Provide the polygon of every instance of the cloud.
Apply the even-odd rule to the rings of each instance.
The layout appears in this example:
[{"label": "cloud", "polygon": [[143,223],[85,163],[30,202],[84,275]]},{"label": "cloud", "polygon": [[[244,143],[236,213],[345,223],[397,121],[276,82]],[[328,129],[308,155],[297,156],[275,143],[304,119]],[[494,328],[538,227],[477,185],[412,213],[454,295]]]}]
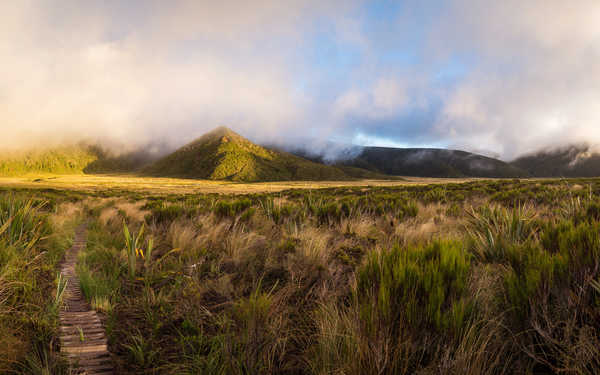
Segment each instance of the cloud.
[{"label": "cloud", "polygon": [[366,91],[356,89],[352,89],[340,95],[336,100],[334,104],[333,115],[342,118],[338,121],[343,121],[343,118],[349,116],[359,116],[375,120],[392,116],[403,110],[408,104],[408,97],[402,84],[393,79],[380,79]]},{"label": "cloud", "polygon": [[174,142],[185,142],[220,124],[226,124],[250,135],[258,136],[300,126],[310,103],[308,95],[294,89],[293,61],[313,23],[330,12],[351,8],[351,2],[335,2],[325,6],[316,1],[258,2],[224,1],[209,3],[191,1],[169,2],[67,2],[42,2],[5,2],[0,5],[2,32],[0,36],[0,57],[3,62],[0,78],[1,147],[44,142],[60,142],[65,139],[94,138],[121,140],[127,143],[142,143],[157,137],[167,138]]},{"label": "cloud", "polygon": [[438,145],[497,154],[506,159],[544,147],[583,142],[600,143],[600,12],[600,4],[595,0],[568,2],[557,0],[482,2],[474,0],[455,0],[438,3],[408,1],[381,8],[368,1],[215,1],[140,1],[118,2],[26,0],[0,3],[0,124],[2,148],[88,138],[140,144],[157,139],[179,145],[218,125],[225,124],[258,141],[294,141],[302,137],[389,140],[389,144]]},{"label": "cloud", "polygon": [[[456,142],[465,144],[478,142],[508,158],[537,148],[583,142],[600,142],[600,115],[597,105],[600,99],[600,25],[597,21],[600,16],[600,4],[596,1],[581,1],[570,3],[555,0],[526,2],[510,0],[483,4],[475,1],[456,1],[451,11],[437,30],[433,32],[430,48],[452,53],[475,51],[478,61],[466,77],[453,89],[445,92],[444,105],[435,128],[439,137],[447,136]],[[461,22],[451,21],[456,17],[460,17]]]},{"label": "cloud", "polygon": [[[351,128],[373,136],[387,137],[393,143],[420,145],[434,144],[480,152],[508,159],[538,149],[582,142],[600,143],[600,42],[600,4],[596,1],[582,1],[568,4],[562,1],[520,1],[484,2],[468,0],[458,0],[443,3],[435,10],[421,2],[411,2],[391,21],[371,36],[371,58],[376,61],[407,50],[417,56],[408,63],[399,60],[396,64],[369,62],[377,68],[365,71],[355,80],[362,83],[363,88],[349,90],[339,96],[334,107],[337,111],[352,114]],[[377,108],[372,99],[372,87],[363,83],[381,80],[381,72],[403,84],[404,100],[393,102],[385,108]],[[425,26],[419,30],[418,22]]]}]

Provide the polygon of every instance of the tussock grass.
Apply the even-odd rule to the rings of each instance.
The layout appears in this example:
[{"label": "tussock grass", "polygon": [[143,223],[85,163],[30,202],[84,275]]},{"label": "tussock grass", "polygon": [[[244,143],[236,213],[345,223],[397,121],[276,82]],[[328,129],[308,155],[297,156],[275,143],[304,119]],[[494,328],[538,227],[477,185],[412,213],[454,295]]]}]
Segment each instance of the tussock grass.
[{"label": "tussock grass", "polygon": [[[62,204],[86,198],[53,191],[42,194],[52,215],[82,211],[90,218],[88,245],[79,259],[78,270],[86,298],[107,316],[109,345],[116,358],[119,373],[216,374],[270,373],[275,374],[448,374],[599,373],[600,262],[600,180],[571,181],[567,190],[561,181],[494,180],[436,186],[358,187],[350,185],[316,190],[289,190],[273,193],[250,191],[245,196],[201,194],[163,194],[132,192],[90,193],[83,211]],[[135,254],[135,277],[131,277],[129,254]],[[1,294],[11,312],[13,294]],[[153,239],[153,251],[148,257],[147,238]],[[127,242],[123,222],[127,225],[131,240]],[[133,232],[142,246],[133,246]],[[47,241],[41,236],[33,250]],[[17,284],[1,283],[13,291]],[[20,250],[12,249],[5,254],[19,254]],[[21,353],[25,347],[13,346]]]},{"label": "tussock grass", "polygon": [[[49,214],[50,202],[16,194],[0,194],[0,373],[56,374],[65,373],[64,362],[60,359],[52,342],[57,328],[57,315],[66,285],[63,278],[56,273],[58,264],[64,250],[69,246],[67,238],[71,232],[72,225],[77,218],[76,212],[81,212],[73,205],[59,205],[54,216]],[[70,215],[70,221],[63,216]]]},{"label": "tussock grass", "polygon": [[507,255],[508,247],[515,244],[519,244],[533,238],[536,234],[538,229],[537,224],[533,220],[536,214],[530,206],[522,205],[518,205],[517,207],[509,208],[494,206],[483,206],[477,210],[473,209],[467,210],[468,222],[467,230],[474,241],[474,250],[476,254],[482,261],[491,262],[496,262],[505,260]]}]

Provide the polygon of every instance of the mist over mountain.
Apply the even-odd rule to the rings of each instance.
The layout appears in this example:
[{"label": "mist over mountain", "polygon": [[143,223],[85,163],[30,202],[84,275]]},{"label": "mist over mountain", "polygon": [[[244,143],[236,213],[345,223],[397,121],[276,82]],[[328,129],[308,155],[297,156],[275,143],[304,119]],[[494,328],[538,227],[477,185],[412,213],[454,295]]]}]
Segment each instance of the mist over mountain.
[{"label": "mist over mountain", "polygon": [[301,180],[345,180],[353,178],[340,169],[332,166],[316,163],[288,153],[263,147],[253,143],[240,135],[225,127],[219,127],[164,157],[142,170],[143,175],[160,176],[252,182],[258,181]]},{"label": "mist over mountain", "polygon": [[425,2],[347,0],[343,1],[232,1],[65,1],[61,7],[50,1],[0,1],[0,54],[3,68],[0,72],[0,149],[77,142],[84,139],[127,142],[139,148],[158,138],[179,146],[211,129],[214,124],[235,124],[235,129],[257,143],[310,136],[329,140],[338,133],[350,140],[362,135],[405,145],[431,144],[465,150],[487,149],[506,160],[542,147],[557,146],[557,142],[600,142],[598,101],[600,94],[600,54],[598,50],[600,2],[593,0],[567,2],[558,0],[504,1],[448,0],[435,5]]},{"label": "mist over mountain", "polygon": [[77,173],[100,174],[131,173],[160,176],[206,179],[222,179],[234,181],[315,180],[388,179],[395,176],[511,178],[518,177],[591,177],[600,176],[600,148],[585,144],[579,144],[543,150],[521,156],[510,162],[474,153],[459,150],[428,148],[401,148],[362,146],[319,139],[309,140],[302,138],[297,142],[292,138],[285,142],[285,146],[269,144],[259,145],[225,127],[219,127],[179,148],[163,140],[150,141],[141,147],[130,147],[113,143],[94,143],[82,142],[38,148],[30,148],[0,152],[0,176],[15,176],[36,173],[67,174]]},{"label": "mist over mountain", "polygon": [[296,140],[287,140],[283,143],[277,143],[273,144],[267,143],[264,146],[288,152],[319,163],[334,164],[340,161],[356,158],[363,150],[365,146],[330,141],[316,138],[311,139],[305,138],[300,138]]},{"label": "mist over mountain", "polygon": [[16,176],[34,173],[67,174],[75,174],[88,173],[92,174],[115,173],[127,173],[134,172],[155,161],[170,151],[170,147],[161,143],[150,143],[142,147],[120,152],[115,151],[114,147],[95,143],[78,142],[74,144],[67,144],[59,146],[53,146],[4,151],[0,152],[0,176]]},{"label": "mist over mountain", "polygon": [[114,146],[110,147],[100,144],[95,144],[87,146],[88,150],[97,156],[96,160],[87,165],[83,170],[84,173],[96,173],[100,174],[107,173],[124,173],[135,172],[152,163],[164,156],[173,151],[173,147],[162,142],[151,142],[141,147],[126,151],[116,152]]},{"label": "mist over mountain", "polygon": [[528,173],[520,168],[497,159],[464,151],[456,150],[425,148],[397,148],[364,146],[342,145],[331,142],[329,150],[317,151],[312,148],[291,147],[287,149],[291,152],[315,161],[335,165],[351,166],[389,175],[427,177],[486,177],[490,178],[515,177],[527,177]]},{"label": "mist over mountain", "polygon": [[595,177],[600,176],[600,150],[596,147],[586,144],[577,144],[562,147],[547,149],[525,155],[517,158],[511,164],[528,172],[531,176],[540,177]]}]

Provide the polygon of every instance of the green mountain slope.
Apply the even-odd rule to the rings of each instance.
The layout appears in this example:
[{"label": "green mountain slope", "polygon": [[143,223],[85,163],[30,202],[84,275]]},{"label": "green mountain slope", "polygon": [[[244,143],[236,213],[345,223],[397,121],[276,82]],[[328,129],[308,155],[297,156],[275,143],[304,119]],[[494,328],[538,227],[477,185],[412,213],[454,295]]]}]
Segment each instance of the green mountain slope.
[{"label": "green mountain slope", "polygon": [[84,169],[93,162],[97,161],[99,157],[98,153],[88,146],[84,145],[74,145],[49,149],[42,149],[14,152],[7,152],[0,154],[0,175],[5,176],[13,176],[37,173],[68,174],[77,174],[84,173]]},{"label": "green mountain slope", "polygon": [[[321,146],[322,151],[311,151],[300,148],[291,148],[290,152],[316,162],[327,163],[342,168],[348,168],[352,167],[390,176],[445,177],[479,177],[490,178],[495,177],[502,178],[525,177],[529,174],[517,166],[511,165],[500,160],[459,150],[416,148],[367,147],[327,143],[325,148]],[[323,154],[328,151],[328,155]]]},{"label": "green mountain slope", "polygon": [[0,176],[14,176],[45,173],[50,174],[85,174],[122,173],[135,172],[158,158],[157,154],[149,151],[145,148],[117,155],[100,146],[83,143],[52,148],[25,150],[20,151],[0,153]]},{"label": "green mountain slope", "polygon": [[221,180],[244,181],[320,180],[345,180],[351,178],[339,168],[316,163],[288,153],[274,150],[259,146],[253,143],[227,128],[219,127],[156,162],[144,169],[143,173],[154,176],[162,176]]},{"label": "green mountain slope", "polygon": [[528,172],[533,176],[538,177],[595,177],[600,176],[600,154],[596,152],[587,145],[571,145],[571,146],[549,150],[542,151],[517,158],[511,164]]},{"label": "green mountain slope", "polygon": [[520,168],[496,159],[463,151],[442,149],[408,148],[404,149],[381,147],[365,147],[358,155],[348,160],[341,162],[345,165],[357,167],[392,175],[428,177],[478,177],[491,178],[526,177],[528,174]]},{"label": "green mountain slope", "polygon": [[144,167],[159,159],[165,153],[160,151],[154,151],[147,145],[136,150],[116,155],[98,146],[91,146],[91,150],[99,157],[84,168],[84,173],[95,174],[128,173],[138,171]]}]

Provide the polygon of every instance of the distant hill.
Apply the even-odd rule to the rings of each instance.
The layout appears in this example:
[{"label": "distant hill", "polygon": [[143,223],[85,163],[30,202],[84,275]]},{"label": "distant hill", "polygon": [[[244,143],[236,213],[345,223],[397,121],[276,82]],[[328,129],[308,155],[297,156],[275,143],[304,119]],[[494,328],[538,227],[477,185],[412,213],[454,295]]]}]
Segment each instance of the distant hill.
[{"label": "distant hill", "polygon": [[115,173],[127,173],[136,171],[158,159],[162,154],[148,146],[129,152],[118,155],[100,146],[82,143],[50,148],[44,148],[0,153],[0,176],[14,176],[45,173],[50,174],[92,174]]},{"label": "distant hill", "polygon": [[0,175],[7,176],[14,176],[32,173],[75,174],[84,173],[84,169],[92,163],[98,160],[99,156],[97,152],[88,146],[83,144],[68,146],[47,149],[41,149],[13,152],[0,153]]},{"label": "distant hill", "polygon": [[542,151],[517,158],[511,164],[526,171],[533,176],[538,177],[595,177],[600,176],[600,154],[594,150],[588,145],[569,145],[571,146]]},{"label": "distant hill", "polygon": [[588,148],[571,147],[551,152],[540,153],[517,159],[511,164],[495,159],[462,151],[439,149],[407,149],[345,145],[326,142],[316,151],[311,152],[297,147],[287,152],[277,148],[257,145],[225,127],[220,127],[167,155],[168,146],[160,144],[150,144],[130,152],[115,154],[100,146],[83,143],[51,149],[26,151],[0,154],[0,175],[9,176],[44,173],[63,174],[139,173],[150,176],[243,181],[328,180],[371,179],[393,179],[397,176],[442,177],[497,177],[504,178],[534,176],[600,176],[600,156],[590,152]]},{"label": "distant hill", "polygon": [[97,159],[86,166],[83,171],[84,173],[95,174],[126,173],[134,172],[138,171],[154,162],[164,155],[166,147],[165,145],[159,145],[149,144],[137,149],[117,155],[99,146],[90,146],[90,150],[98,156]]},{"label": "distant hill", "polygon": [[526,177],[527,173],[517,167],[496,159],[463,151],[442,149],[412,148],[401,149],[397,148],[375,147],[365,147],[359,155],[352,159],[346,160],[343,164],[393,175],[428,177],[473,177],[496,178]]},{"label": "distant hill", "polygon": [[321,180],[344,180],[352,178],[340,168],[316,163],[288,153],[263,147],[255,144],[229,129],[225,127],[219,127],[143,169],[142,173],[154,176],[162,176],[205,179],[241,181]]},{"label": "distant hill", "polygon": [[470,177],[499,178],[526,177],[528,173],[518,167],[496,159],[463,151],[442,149],[414,148],[365,147],[351,146],[341,147],[337,145],[330,148],[337,148],[337,157],[330,154],[322,155],[319,151],[312,153],[308,151],[296,148],[291,152],[317,162],[325,162],[333,165],[359,168],[382,174],[401,176],[432,177]]}]

